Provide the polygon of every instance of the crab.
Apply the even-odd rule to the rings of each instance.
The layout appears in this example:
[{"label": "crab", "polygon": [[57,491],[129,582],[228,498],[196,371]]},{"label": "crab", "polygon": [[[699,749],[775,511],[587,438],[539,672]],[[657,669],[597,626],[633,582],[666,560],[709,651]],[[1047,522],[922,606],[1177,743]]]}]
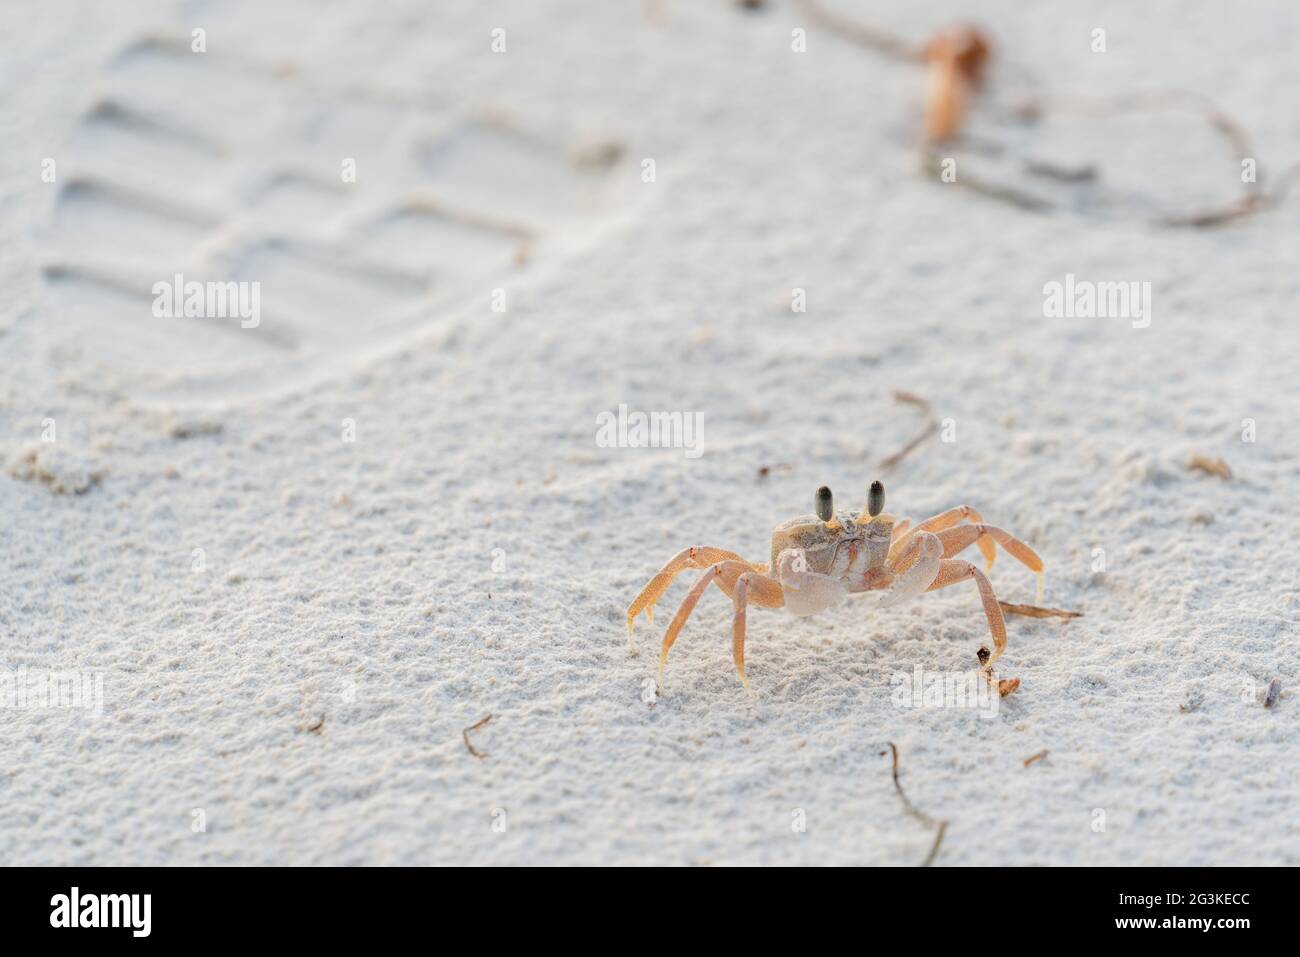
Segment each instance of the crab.
[{"label": "crab", "polygon": [[[658,667],[658,689],[663,694],[666,657],[709,584],[715,584],[733,600],[733,657],[742,686],[754,697],[745,673],[746,616],[749,605],[786,609],[796,617],[810,616],[840,603],[848,594],[878,592],[875,607],[888,607],[920,594],[972,579],[978,589],[993,642],[993,651],[982,645],[976,655],[983,673],[993,680],[993,666],[1008,644],[1002,610],[985,573],[955,555],[975,544],[984,556],[986,571],[992,567],[999,545],[1037,575],[1039,603],[1044,589],[1043,562],[1030,546],[1001,528],[983,523],[982,516],[967,504],[951,508],[915,525],[884,513],[884,484],[875,480],[868,490],[866,506],[860,513],[834,510],[831,490],[823,485],[815,494],[815,514],[790,519],[773,529],[769,564],[749,562],[736,553],[715,547],[693,546],[678,552],[646,585],[627,609],[628,652],[639,653],[633,637],[635,618],[644,611],[653,625],[653,608],[679,573],[689,568],[705,570],[680,605],[663,638]],[[1019,688],[1019,678],[998,681],[999,692],[1004,696]]]}]

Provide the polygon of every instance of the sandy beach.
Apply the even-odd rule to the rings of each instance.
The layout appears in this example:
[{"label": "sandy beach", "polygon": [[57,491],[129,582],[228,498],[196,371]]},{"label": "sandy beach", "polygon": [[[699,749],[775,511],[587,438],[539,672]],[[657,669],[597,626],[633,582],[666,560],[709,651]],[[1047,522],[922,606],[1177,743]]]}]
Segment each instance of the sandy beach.
[{"label": "sandy beach", "polygon": [[[793,3],[388,3],[29,3],[6,9],[0,64],[0,441],[0,864],[918,865],[1051,865],[1300,865],[1297,542],[1300,195],[1273,194],[1300,155],[1296,5],[1280,2],[1119,4],[824,4],[914,45],[972,20],[992,43],[987,76],[958,140],[923,154],[928,66],[872,51]],[[626,644],[628,603],[684,547],[718,547],[766,565],[774,526],[812,511],[818,486],[855,511],[878,478],[889,514],[917,522],[963,504],[1030,545],[1045,564],[1044,606],[1083,613],[1070,620],[1009,614],[997,676],[1021,680],[1015,693],[955,703],[942,687],[975,675],[990,630],[972,581],[883,608],[857,594],[811,618],[750,605],[744,690],[732,659],[733,601],[710,587],[680,634],[656,692],[659,642],[702,570],[684,570]],[[1036,603],[1035,574],[1002,549],[987,578],[1005,603]],[[1261,206],[1223,225],[1168,225],[1243,201]],[[891,778],[891,742],[907,798],[945,832],[907,813]],[[1015,106],[1049,104],[1031,123]]]}]

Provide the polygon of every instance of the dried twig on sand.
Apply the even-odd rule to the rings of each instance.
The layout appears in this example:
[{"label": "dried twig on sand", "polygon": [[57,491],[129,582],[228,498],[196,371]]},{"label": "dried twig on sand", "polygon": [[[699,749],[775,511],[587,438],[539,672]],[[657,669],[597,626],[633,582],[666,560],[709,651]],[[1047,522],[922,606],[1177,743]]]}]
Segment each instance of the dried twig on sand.
[{"label": "dried twig on sand", "polygon": [[1198,455],[1192,455],[1188,463],[1188,468],[1230,480],[1233,476],[1231,469],[1223,458],[1214,458]]},{"label": "dried twig on sand", "polygon": [[918,434],[900,450],[883,460],[880,464],[880,468],[884,470],[891,469],[929,437],[934,434],[938,422],[931,405],[927,400],[910,392],[899,390],[895,390],[894,395],[895,400],[899,402],[913,405],[922,410],[926,417],[926,424]]},{"label": "dried twig on sand", "polygon": [[1048,608],[1024,604],[1015,604],[999,600],[999,604],[1004,613],[1037,618],[1057,617],[1062,618],[1075,618],[1083,616],[1081,612],[1077,612],[1053,608]]},{"label": "dried twig on sand", "polygon": [[488,715],[474,724],[463,730],[462,735],[464,743],[470,754],[481,759],[488,757],[488,753],[479,751],[474,747],[469,738],[469,733],[482,727],[492,720],[492,713]]},{"label": "dried twig on sand", "polygon": [[[922,46],[823,8],[819,0],[798,0],[798,5],[809,22],[874,53],[929,67],[931,83],[924,124],[925,142],[931,146],[951,142],[961,135],[970,101],[982,85],[984,70],[992,57],[993,43],[974,26],[943,31]],[[1180,111],[1199,116],[1226,141],[1232,158],[1255,156],[1246,127],[1205,96],[1185,90],[1156,90],[1104,98],[1032,96],[1001,112],[1023,124],[1033,124],[1049,113],[1098,118],[1138,112]],[[1155,219],[1154,226],[1208,228],[1234,223],[1282,204],[1291,186],[1300,181],[1300,163],[1285,169],[1272,191],[1258,178],[1243,195],[1214,208],[1188,214],[1171,214]],[[1065,205],[1010,186],[963,176],[952,181],[987,197],[1024,210],[1039,212],[1063,209]],[[1088,167],[1073,171],[1031,162],[1025,171],[1068,183],[1100,181],[1100,170]],[[1041,88],[1043,83],[1022,66],[1020,85]],[[923,164],[927,172],[945,158],[923,153]]]},{"label": "dried twig on sand", "polygon": [[924,47],[913,45],[901,37],[871,28],[847,17],[828,11],[816,0],[797,0],[798,5],[808,21],[839,36],[848,41],[878,53],[898,59],[919,63],[926,62],[926,51]]},{"label": "dried twig on sand", "polygon": [[887,742],[889,748],[892,753],[892,774],[894,786],[907,813],[928,826],[936,827],[935,837],[929,853],[920,866],[924,867],[930,865],[936,857],[946,830],[947,820],[938,820],[922,812],[913,805],[904,792],[899,781],[899,752],[894,742]]},{"label": "dried twig on sand", "polygon": [[1049,752],[1046,748],[1023,760],[1023,765],[1027,767],[1034,763],[1047,757]]}]

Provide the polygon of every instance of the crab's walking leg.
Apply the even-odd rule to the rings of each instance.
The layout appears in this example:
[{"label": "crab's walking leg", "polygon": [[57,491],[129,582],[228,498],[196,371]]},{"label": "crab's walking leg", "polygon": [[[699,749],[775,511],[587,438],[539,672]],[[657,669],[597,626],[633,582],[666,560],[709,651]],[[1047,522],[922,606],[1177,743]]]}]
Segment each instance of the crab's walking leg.
[{"label": "crab's walking leg", "polygon": [[[922,532],[938,532],[951,527],[968,518],[974,523],[983,523],[981,515],[968,505],[961,505],[948,510],[924,521],[913,527],[904,536],[894,538],[888,557],[893,560],[907,547],[913,537]],[[992,567],[996,556],[996,547],[991,539],[978,540],[978,544],[985,559],[986,571]]]},{"label": "crab's walking leg", "polygon": [[909,519],[904,518],[895,523],[892,529],[891,536],[891,542],[896,542],[903,534],[907,532],[911,524]]},{"label": "crab's walking leg", "polygon": [[[752,589],[754,602],[770,607],[781,607],[784,601],[779,583],[754,571],[750,565],[742,560],[728,560],[713,565],[704,572],[680,605],[665,634],[662,645],[658,669],[658,683],[661,693],[664,687],[663,674],[668,654],[678,635],[700,599],[711,583],[716,582],[723,591],[734,599],[738,580],[747,575],[746,600]],[[743,682],[743,646],[745,622],[744,605],[737,603],[737,616],[733,621],[733,650]]]},{"label": "crab's walking leg", "polygon": [[998,601],[988,580],[976,567],[963,560],[946,559],[941,561],[939,573],[927,590],[937,590],[971,578],[976,582],[994,643],[994,649],[990,657],[987,648],[981,648],[980,660],[986,671],[1003,652],[1007,643],[1005,623]]},{"label": "crab's walking leg", "polygon": [[1037,601],[1042,603],[1044,588],[1044,573],[1042,560],[1027,544],[1000,528],[980,523],[954,526],[937,533],[944,547],[943,558],[951,558],[973,543],[980,544],[989,539],[996,541],[1010,554],[1035,573],[1037,577]]},{"label": "crab's walking leg", "polygon": [[639,652],[633,638],[634,619],[644,609],[649,621],[653,624],[653,607],[681,571],[687,568],[706,568],[716,563],[729,560],[742,562],[748,567],[762,567],[748,565],[741,556],[721,548],[695,546],[683,550],[671,559],[648,583],[629,606],[627,613],[627,631],[629,652],[634,655]]},{"label": "crab's walking leg", "polygon": [[733,623],[733,658],[742,684],[751,697],[756,697],[747,681],[744,660],[744,652],[746,632],[746,608],[752,592],[752,600],[765,607],[781,607],[784,601],[781,584],[758,573],[750,571],[740,575],[736,582],[733,597],[735,608]]}]

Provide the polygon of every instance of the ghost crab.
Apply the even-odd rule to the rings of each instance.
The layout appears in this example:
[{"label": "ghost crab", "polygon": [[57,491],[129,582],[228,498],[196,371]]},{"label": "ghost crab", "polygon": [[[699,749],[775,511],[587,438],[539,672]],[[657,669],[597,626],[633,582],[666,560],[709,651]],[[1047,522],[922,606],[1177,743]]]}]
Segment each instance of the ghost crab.
[{"label": "ghost crab", "polygon": [[[742,685],[753,696],[745,673],[744,650],[748,604],[787,609],[796,616],[809,616],[837,604],[851,593],[881,592],[875,607],[887,607],[919,594],[973,579],[978,589],[994,645],[992,652],[983,645],[977,655],[982,670],[992,681],[994,664],[1007,645],[1003,612],[985,574],[968,562],[953,557],[974,543],[983,554],[987,570],[994,564],[997,543],[1038,575],[1038,601],[1042,600],[1044,578],[1042,560],[1029,546],[999,527],[984,524],[980,514],[966,504],[952,508],[915,525],[884,513],[884,487],[878,480],[869,487],[866,506],[859,514],[834,510],[831,490],[823,485],[815,494],[815,514],[788,520],[772,530],[770,564],[750,563],[735,553],[716,547],[695,546],[682,550],[653,577],[627,609],[628,651],[638,653],[633,637],[634,621],[643,610],[653,623],[653,607],[681,571],[689,568],[706,570],[682,602],[664,635],[658,667],[658,684],[662,692],[664,668],[669,651],[704,592],[714,583],[734,601],[733,656]],[[1017,689],[1019,678],[998,681],[1003,697]]]}]

